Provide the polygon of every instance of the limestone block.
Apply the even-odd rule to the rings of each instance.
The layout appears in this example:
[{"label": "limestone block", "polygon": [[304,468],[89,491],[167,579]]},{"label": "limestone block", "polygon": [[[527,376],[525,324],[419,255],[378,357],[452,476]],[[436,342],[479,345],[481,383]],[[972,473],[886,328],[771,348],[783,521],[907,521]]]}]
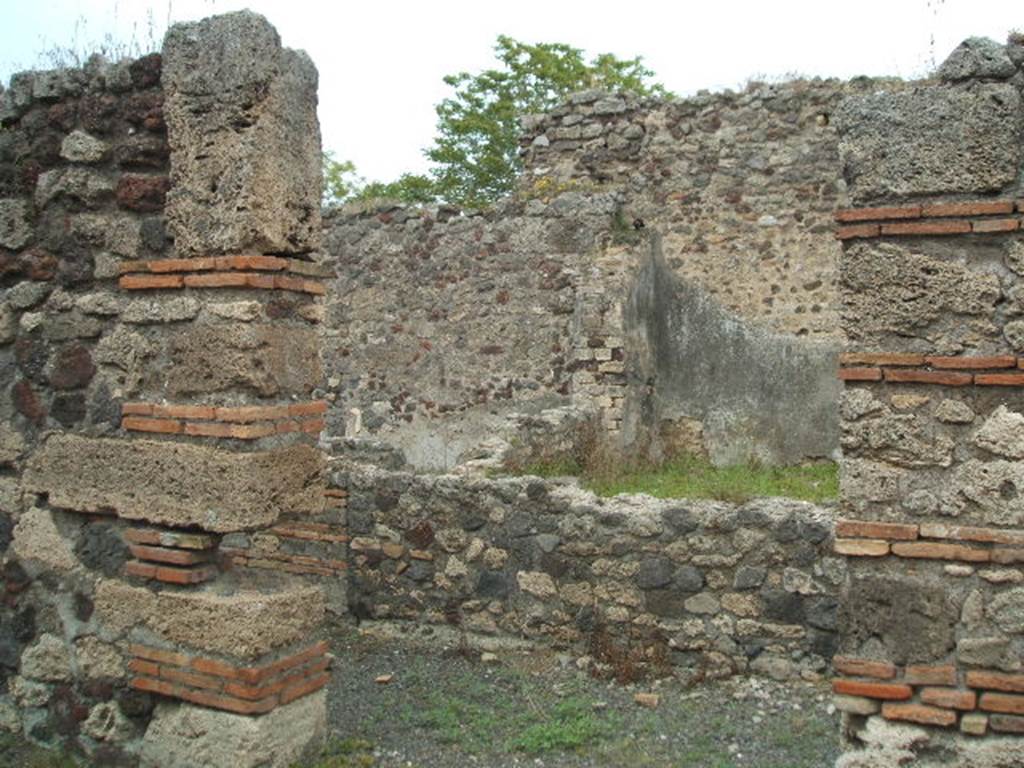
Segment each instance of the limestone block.
[{"label": "limestone block", "polygon": [[168,226],[180,255],[242,252],[299,253],[316,249],[320,234],[321,157],[319,128],[316,117],[317,72],[306,54],[281,48],[278,32],[261,16],[245,11],[172,27],[164,40],[162,80],[166,96],[164,109],[171,148],[172,188],[167,199]]},{"label": "limestone block", "polygon": [[228,596],[211,591],[155,592],[114,580],[103,580],[97,587],[95,605],[102,629],[117,637],[132,629],[140,630],[144,637],[158,636],[175,648],[225,656],[247,662],[260,659],[274,650],[302,642],[312,642],[312,634],[324,617],[324,600],[321,588],[284,582],[262,591],[243,589]]},{"label": "limestone block", "polygon": [[[998,278],[995,274],[970,269],[966,264],[934,258],[900,245],[875,243],[848,247],[841,263],[842,316],[843,328],[852,339],[876,349],[904,348],[906,337],[922,337],[930,339],[933,347],[940,339],[976,346],[979,340],[967,334],[978,333],[969,319],[992,317],[1002,294]],[[998,330],[993,327],[990,338],[982,340],[995,344],[1000,343]],[[993,347],[992,352],[1004,350]]]},{"label": "limestone block", "polygon": [[113,701],[99,703],[91,709],[88,717],[82,725],[82,731],[89,736],[97,741],[106,742],[123,742],[132,736],[135,729],[130,720],[122,713],[118,704]]},{"label": "limestone block", "polygon": [[301,444],[267,451],[242,454],[214,447],[158,441],[85,438],[71,435],[52,435],[28,463],[23,486],[30,491],[49,494],[50,505],[82,512],[115,512],[119,517],[180,527],[197,526],[216,533],[246,530],[272,525],[282,513],[314,514],[322,508],[324,458],[318,450]]},{"label": "limestone block", "polygon": [[78,562],[73,553],[72,544],[61,534],[56,525],[51,511],[34,507],[22,515],[14,529],[12,548],[15,555],[21,559],[37,561],[55,570],[71,570],[77,566]]},{"label": "limestone block", "polygon": [[326,693],[322,690],[258,717],[243,716],[183,703],[164,703],[159,705],[143,739],[140,765],[144,768],[287,768],[308,756],[319,747],[326,733]]},{"label": "limestone block", "polygon": [[895,92],[879,92],[848,97],[835,112],[835,123],[841,136],[840,151],[852,198],[858,203],[885,198],[954,193],[973,194],[999,191],[1015,181],[1020,159],[1021,98],[1015,88],[1001,84],[979,84],[968,89],[929,85]]},{"label": "limestone block", "polygon": [[274,591],[240,591],[231,595],[220,595],[209,592],[195,592],[159,593],[156,613],[148,622],[152,630],[174,644],[247,661],[254,661],[277,649],[300,642],[313,643],[313,633],[324,619],[324,597],[319,587],[293,586]]},{"label": "limestone block", "polygon": [[172,366],[169,371],[160,373],[161,379],[166,379],[170,397],[174,397],[238,389],[257,392],[261,396],[292,394],[306,395],[322,382],[322,370],[319,351],[319,340],[315,331],[305,327],[262,325],[215,324],[188,326],[172,338],[170,355]]}]

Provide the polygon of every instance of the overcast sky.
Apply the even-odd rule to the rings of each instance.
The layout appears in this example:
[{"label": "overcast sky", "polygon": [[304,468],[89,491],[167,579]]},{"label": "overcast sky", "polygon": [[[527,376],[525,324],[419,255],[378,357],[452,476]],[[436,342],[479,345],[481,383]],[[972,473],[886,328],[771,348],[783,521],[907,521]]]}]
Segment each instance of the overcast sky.
[{"label": "overcast sky", "polygon": [[624,58],[640,55],[667,88],[679,94],[738,87],[751,77],[888,75],[921,76],[967,36],[982,35],[1004,41],[1010,28],[1024,28],[1024,9],[1008,0],[863,0],[855,3],[830,0],[736,0],[732,2],[620,0],[517,0],[499,3],[486,0],[435,0],[319,3],[305,0],[162,0],[0,0],[0,79],[6,83],[13,72],[47,64],[38,54],[53,47],[84,49],[106,38],[158,45],[168,23],[248,7],[265,15],[278,29],[286,46],[307,50],[320,70],[320,114],[325,148],[355,162],[361,174],[371,179],[391,180],[404,171],[423,171],[428,167],[421,150],[431,143],[435,125],[434,105],[450,93],[441,77],[461,70],[476,71],[493,65],[492,46],[499,33],[529,42],[564,42],[583,49],[590,55],[607,51]]}]

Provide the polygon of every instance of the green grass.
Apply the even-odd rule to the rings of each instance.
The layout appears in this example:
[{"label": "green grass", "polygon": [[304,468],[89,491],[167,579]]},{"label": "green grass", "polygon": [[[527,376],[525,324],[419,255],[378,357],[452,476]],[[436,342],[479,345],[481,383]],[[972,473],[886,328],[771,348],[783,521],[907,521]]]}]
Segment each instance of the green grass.
[{"label": "green grass", "polygon": [[293,768],[371,768],[376,765],[376,760],[372,754],[373,744],[365,740],[356,738],[348,738],[342,739],[332,738],[326,744],[319,755],[314,761],[298,764]]},{"label": "green grass", "polygon": [[717,467],[705,459],[693,457],[680,457],[658,466],[605,466],[588,469],[569,459],[559,459],[543,463],[528,464],[519,469],[519,473],[550,477],[570,475],[580,477],[582,484],[599,495],[607,497],[625,493],[643,493],[660,498],[714,499],[733,502],[744,502],[754,498],[777,496],[816,502],[834,501],[838,496],[838,466],[830,461],[798,466],[773,467],[754,464]]}]

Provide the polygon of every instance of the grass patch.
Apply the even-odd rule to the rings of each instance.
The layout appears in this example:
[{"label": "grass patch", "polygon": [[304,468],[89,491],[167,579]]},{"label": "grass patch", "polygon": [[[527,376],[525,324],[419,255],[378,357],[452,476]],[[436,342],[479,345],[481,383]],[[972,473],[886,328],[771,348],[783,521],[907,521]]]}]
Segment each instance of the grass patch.
[{"label": "grass patch", "polygon": [[609,733],[608,723],[594,716],[592,702],[576,697],[572,697],[558,703],[552,708],[549,716],[542,720],[526,727],[520,735],[509,740],[508,745],[509,749],[533,754],[537,754],[553,750],[578,750],[601,739]]},{"label": "grass patch", "polygon": [[342,739],[332,738],[326,744],[317,758],[312,761],[298,764],[293,768],[373,768],[377,763],[372,753],[373,745],[368,741],[357,738],[348,738]]},{"label": "grass patch", "polygon": [[584,466],[569,457],[523,465],[517,472],[545,477],[578,476],[585,487],[604,497],[625,493],[643,493],[660,498],[680,498],[713,499],[741,503],[755,498],[776,496],[818,502],[834,501],[838,496],[838,469],[836,463],[824,462],[798,466],[775,467],[752,464],[717,467],[704,458],[686,456],[674,458],[660,465],[621,464],[617,466],[605,461],[595,466]]}]

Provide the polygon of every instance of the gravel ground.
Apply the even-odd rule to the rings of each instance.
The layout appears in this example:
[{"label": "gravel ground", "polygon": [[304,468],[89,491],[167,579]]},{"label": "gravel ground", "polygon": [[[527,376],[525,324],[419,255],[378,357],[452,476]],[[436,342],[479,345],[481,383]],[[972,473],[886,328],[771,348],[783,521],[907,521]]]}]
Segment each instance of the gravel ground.
[{"label": "gravel ground", "polygon": [[[337,658],[330,696],[332,740],[322,759],[308,764],[311,768],[410,768],[473,766],[499,768],[510,766],[622,766],[680,768],[823,768],[832,765],[838,754],[838,716],[828,712],[830,697],[826,683],[779,683],[758,679],[741,679],[686,689],[673,679],[626,686],[595,679],[575,667],[574,658],[551,653],[506,649],[484,656],[478,651],[459,651],[456,642],[449,649],[350,630],[335,646]],[[658,701],[653,709],[636,703],[636,694],[656,694]]]},{"label": "gravel ground", "polygon": [[[758,679],[739,679],[686,689],[673,679],[624,686],[593,678],[576,667],[574,657],[506,645],[482,650],[469,648],[454,635],[411,638],[385,634],[382,627],[362,631],[340,626],[334,636],[335,664],[329,699],[330,739],[323,755],[297,768],[486,768],[533,767],[726,768],[829,768],[838,754],[838,718],[828,712],[830,698],[826,683],[779,683]],[[67,757],[41,751],[9,736],[0,738],[0,767],[69,768],[75,764]],[[642,706],[634,700],[638,693],[657,696],[657,706]]]}]

